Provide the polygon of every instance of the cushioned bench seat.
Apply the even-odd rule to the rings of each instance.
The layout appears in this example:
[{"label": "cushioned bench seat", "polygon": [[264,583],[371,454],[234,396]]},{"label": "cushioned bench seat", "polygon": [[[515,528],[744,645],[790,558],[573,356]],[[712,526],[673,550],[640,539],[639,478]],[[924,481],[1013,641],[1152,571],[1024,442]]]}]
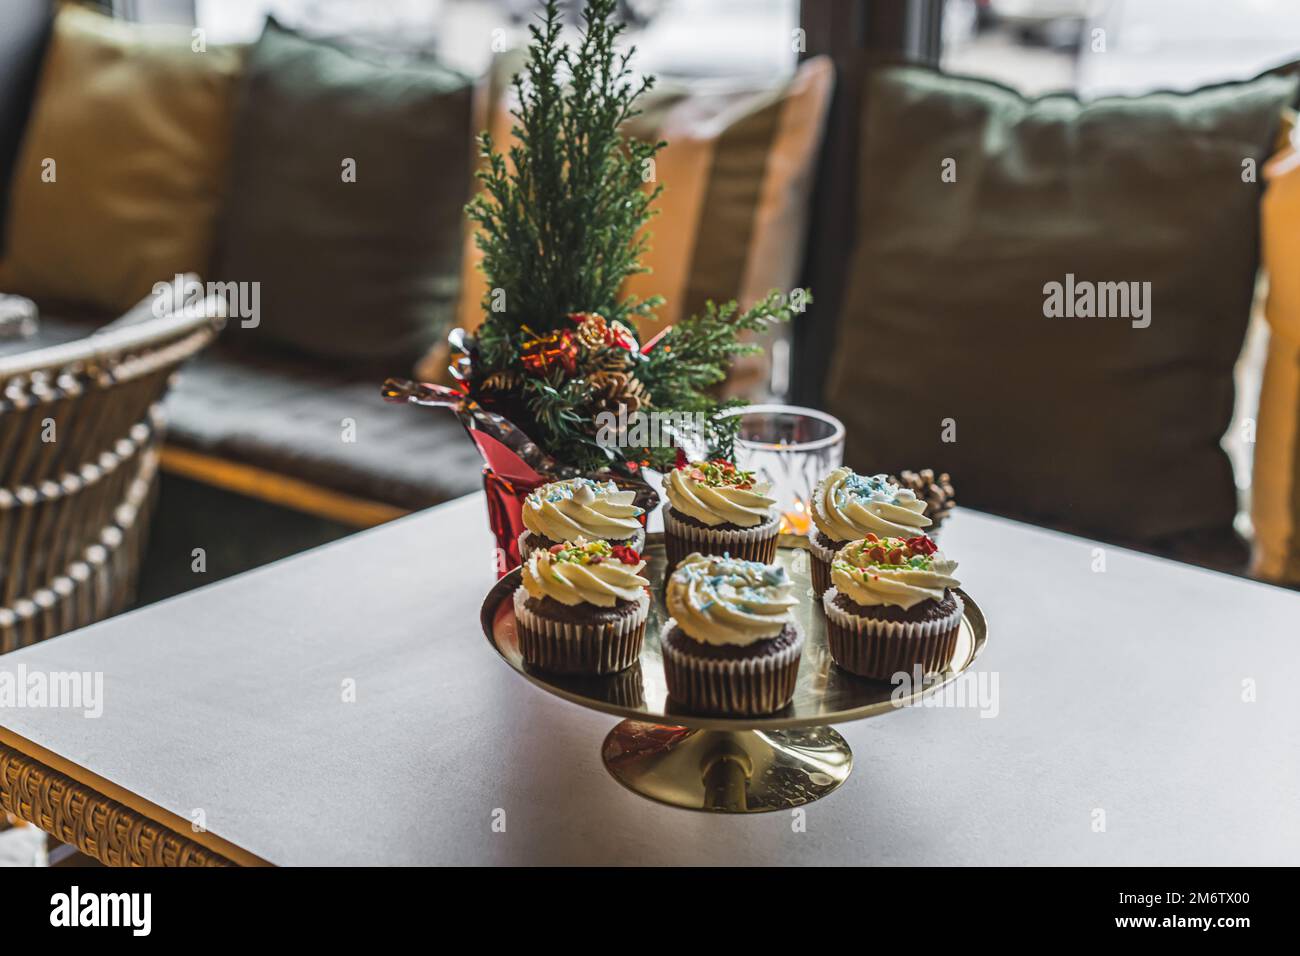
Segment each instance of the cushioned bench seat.
[{"label": "cushioned bench seat", "polygon": [[[418,510],[479,488],[480,458],[452,412],[388,406],[379,396],[380,375],[352,373],[290,359],[240,354],[219,346],[186,367],[165,405],[169,421],[168,446],[175,451],[192,451],[230,464],[248,466],[357,499],[403,510]],[[186,461],[182,454],[170,455],[172,465]]]}]

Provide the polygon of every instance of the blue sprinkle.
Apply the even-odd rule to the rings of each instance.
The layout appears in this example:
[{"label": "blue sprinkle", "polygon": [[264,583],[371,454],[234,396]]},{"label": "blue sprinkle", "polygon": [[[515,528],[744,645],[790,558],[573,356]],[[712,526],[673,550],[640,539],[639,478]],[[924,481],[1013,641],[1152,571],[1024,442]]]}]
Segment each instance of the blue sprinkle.
[{"label": "blue sprinkle", "polygon": [[778,566],[765,567],[763,571],[762,578],[764,584],[772,586],[781,585],[787,583],[787,575],[784,566]]}]

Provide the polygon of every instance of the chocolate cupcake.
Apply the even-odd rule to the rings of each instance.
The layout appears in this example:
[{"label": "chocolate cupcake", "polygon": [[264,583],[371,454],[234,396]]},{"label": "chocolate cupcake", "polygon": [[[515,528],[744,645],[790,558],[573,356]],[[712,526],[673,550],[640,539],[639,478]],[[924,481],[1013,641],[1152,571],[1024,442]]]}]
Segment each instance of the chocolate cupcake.
[{"label": "chocolate cupcake", "polygon": [[912,490],[901,488],[883,474],[863,478],[846,467],[839,467],[825,476],[814,491],[811,512],[814,525],[808,536],[811,559],[811,578],[816,596],[821,597],[831,585],[831,565],[836,553],[847,544],[873,534],[879,537],[911,537],[922,534],[932,521],[924,515],[925,505]]},{"label": "chocolate cupcake", "polygon": [[629,667],[639,659],[650,603],[647,580],[638,573],[646,566],[637,552],[628,547],[580,538],[534,552],[522,568],[522,585],[515,591],[513,600],[521,652],[525,663],[549,672],[569,674],[611,674]]},{"label": "chocolate cupcake", "polygon": [[664,532],[668,574],[689,554],[726,554],[734,558],[767,563],[775,560],[780,520],[774,508],[775,500],[767,495],[771,485],[756,480],[753,473],[737,469],[733,463],[717,459],[711,461],[683,462],[663,477],[667,503],[663,510]]},{"label": "chocolate cupcake", "polygon": [[575,478],[542,485],[527,496],[523,506],[523,522],[526,530],[519,538],[521,561],[525,564],[533,551],[549,549],[560,543],[579,537],[605,540],[616,546],[625,545],[639,552],[644,547],[645,533],[640,520],[645,511],[633,503],[636,492],[620,490],[613,481],[601,482],[586,478]]},{"label": "chocolate cupcake", "polygon": [[736,716],[769,714],[786,706],[793,696],[805,637],[792,618],[791,609],[798,604],[792,583],[783,566],[693,554],[686,557],[668,580],[666,602],[670,618],[663,627],[661,646],[669,695],[676,704],[696,713]]},{"label": "chocolate cupcake", "polygon": [[882,539],[870,534],[864,540],[851,543],[836,553],[832,565],[832,586],[823,596],[829,650],[838,666],[861,676],[887,681],[900,672],[911,674],[918,668],[924,675],[942,670],[952,660],[965,607],[960,596],[951,590],[960,584],[952,575],[957,563],[947,560],[927,536]]}]

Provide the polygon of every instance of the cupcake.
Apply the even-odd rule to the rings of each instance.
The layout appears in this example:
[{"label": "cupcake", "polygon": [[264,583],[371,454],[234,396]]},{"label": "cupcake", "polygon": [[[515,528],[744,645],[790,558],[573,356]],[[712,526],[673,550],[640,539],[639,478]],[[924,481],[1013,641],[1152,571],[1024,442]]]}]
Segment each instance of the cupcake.
[{"label": "cupcake", "polygon": [[942,670],[952,659],[964,611],[963,599],[951,590],[960,584],[952,575],[957,563],[945,559],[928,537],[918,536],[907,539],[869,535],[864,540],[853,542],[834,554],[831,575],[832,586],[823,596],[829,650],[837,665],[863,677],[887,680],[900,672],[912,673],[917,668],[924,674]]},{"label": "cupcake", "polygon": [[667,582],[666,604],[671,618],[664,624],[661,646],[669,695],[673,701],[692,712],[740,716],[768,714],[787,706],[793,695],[805,636],[792,619],[791,610],[797,603],[793,583],[782,566],[695,553],[686,556]]},{"label": "cupcake", "polygon": [[775,560],[780,520],[774,509],[775,499],[768,496],[770,484],[756,481],[753,472],[738,470],[732,462],[717,459],[709,461],[682,462],[664,477],[664,487],[667,503],[663,510],[664,532],[668,573],[688,555],[697,552],[708,554],[728,554],[734,558],[769,563]]},{"label": "cupcake", "polygon": [[545,671],[568,674],[611,674],[629,667],[639,659],[650,603],[647,579],[639,575],[646,564],[632,548],[579,538],[533,552],[522,568],[522,585],[515,591],[513,600],[521,653],[526,663]]},{"label": "cupcake", "polygon": [[816,596],[821,597],[831,585],[831,564],[836,552],[849,543],[868,536],[909,538],[921,534],[932,522],[924,515],[925,505],[911,489],[902,489],[882,474],[864,478],[845,466],[829,473],[817,486],[813,495],[811,514],[814,525],[808,534],[811,556],[811,577]]},{"label": "cupcake", "polygon": [[612,545],[623,545],[639,552],[644,547],[645,533],[639,518],[645,511],[634,504],[635,492],[620,490],[613,481],[600,482],[587,478],[575,478],[543,484],[527,496],[523,506],[523,523],[526,529],[519,538],[521,562],[526,563],[534,550],[547,550],[563,542],[579,537],[606,540]]}]

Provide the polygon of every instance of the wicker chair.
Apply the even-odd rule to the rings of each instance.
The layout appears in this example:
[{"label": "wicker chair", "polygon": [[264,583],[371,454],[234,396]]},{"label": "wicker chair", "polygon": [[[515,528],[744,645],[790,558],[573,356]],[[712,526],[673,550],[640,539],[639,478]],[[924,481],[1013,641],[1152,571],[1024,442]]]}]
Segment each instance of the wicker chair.
[{"label": "wicker chair", "polygon": [[207,345],[219,332],[225,311],[217,299],[172,314],[107,328],[76,342],[0,358],[0,654],[120,613],[131,602],[157,487],[159,450],[164,429],[161,402],[177,367]]}]

